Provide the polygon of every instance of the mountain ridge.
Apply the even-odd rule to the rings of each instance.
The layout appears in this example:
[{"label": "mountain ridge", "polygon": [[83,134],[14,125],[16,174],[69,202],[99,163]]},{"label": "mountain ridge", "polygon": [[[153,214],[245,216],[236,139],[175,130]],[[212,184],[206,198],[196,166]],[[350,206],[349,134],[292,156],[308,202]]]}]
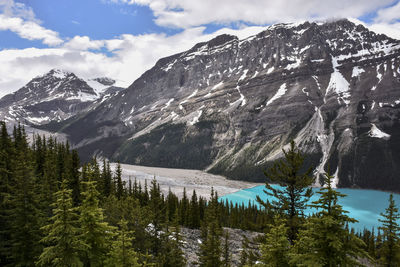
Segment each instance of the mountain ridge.
[{"label": "mountain ridge", "polygon": [[[399,67],[400,41],[370,31],[362,25],[356,25],[346,19],[324,23],[280,24],[271,26],[258,34],[242,40],[230,35],[219,36],[207,42],[196,44],[192,49],[161,59],[124,91],[109,98],[78,118],[72,118],[56,127],[69,135],[76,147],[89,156],[94,153],[127,163],[155,166],[206,169],[211,172],[238,179],[263,180],[262,171],[283,155],[281,151],[292,138],[296,141],[315,167],[317,176],[328,170],[328,164],[336,177],[335,186],[400,190],[398,178],[400,174],[399,137],[400,71]],[[371,169],[375,162],[383,170]]]},{"label": "mountain ridge", "polygon": [[0,118],[5,121],[20,122],[30,125],[38,125],[47,123],[53,121],[62,121],[77,114],[95,105],[96,101],[121,90],[122,88],[114,86],[117,81],[105,77],[86,80],[80,78],[71,72],[60,69],[53,69],[43,75],[40,75],[34,78],[24,86],[15,92],[7,95],[0,99]]}]

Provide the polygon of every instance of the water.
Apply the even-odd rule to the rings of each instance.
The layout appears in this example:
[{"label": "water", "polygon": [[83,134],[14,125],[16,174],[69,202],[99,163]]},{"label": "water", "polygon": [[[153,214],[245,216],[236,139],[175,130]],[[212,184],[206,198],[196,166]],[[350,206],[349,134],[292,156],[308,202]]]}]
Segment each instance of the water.
[{"label": "water", "polygon": [[[348,196],[339,199],[339,204],[343,206],[343,209],[349,212],[347,215],[358,220],[358,223],[351,224],[350,227],[353,227],[357,231],[361,231],[365,228],[371,230],[374,228],[376,230],[381,225],[378,219],[382,219],[379,213],[383,213],[388,206],[390,193],[375,190],[353,189],[336,189],[341,193],[345,194]],[[263,192],[266,186],[257,186],[255,187],[241,190],[237,192],[220,197],[222,201],[228,200],[239,204],[243,203],[247,205],[249,201],[258,204],[256,201],[256,196],[259,195],[264,201],[273,199],[272,197],[267,195]],[[398,208],[400,208],[400,194],[394,194],[394,199]],[[314,201],[318,199],[320,195],[315,193],[320,189],[316,188],[313,189],[314,194],[310,201]],[[315,209],[307,209],[306,214],[312,213],[316,211]],[[278,185],[272,185],[277,188],[282,188]]]}]

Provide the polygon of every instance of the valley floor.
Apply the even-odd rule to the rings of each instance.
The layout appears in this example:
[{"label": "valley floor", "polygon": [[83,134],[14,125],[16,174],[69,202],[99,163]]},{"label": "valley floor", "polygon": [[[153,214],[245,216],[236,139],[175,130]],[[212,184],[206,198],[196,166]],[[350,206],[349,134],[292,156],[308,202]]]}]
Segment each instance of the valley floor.
[{"label": "valley floor", "polygon": [[[221,196],[232,193],[242,189],[249,188],[260,185],[264,185],[261,183],[254,183],[234,180],[230,180],[222,176],[210,174],[206,172],[198,170],[178,169],[151,167],[124,164],[121,163],[123,180],[128,182],[130,178],[133,184],[135,177],[139,183],[140,182],[143,188],[146,179],[149,186],[152,179],[155,178],[160,186],[161,191],[166,195],[167,195],[169,189],[179,197],[182,197],[184,187],[189,198],[192,194],[193,190],[196,190],[197,195],[207,198],[210,196],[211,186]],[[114,170],[117,163],[112,163],[111,166]]]}]

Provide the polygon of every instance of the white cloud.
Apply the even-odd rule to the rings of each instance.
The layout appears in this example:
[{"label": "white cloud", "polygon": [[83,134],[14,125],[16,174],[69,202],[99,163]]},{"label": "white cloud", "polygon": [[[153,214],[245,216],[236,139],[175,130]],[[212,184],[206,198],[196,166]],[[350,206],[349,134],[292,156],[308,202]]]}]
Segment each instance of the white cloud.
[{"label": "white cloud", "polygon": [[212,23],[228,23],[240,21],[250,22],[256,24],[269,24],[277,22],[291,22],[300,20],[321,19],[336,17],[358,17],[386,6],[396,1],[392,0],[354,0],[350,1],[346,0],[282,0],[276,1],[254,0],[221,0],[217,1],[213,0],[192,1],[182,0],[109,0],[110,2],[143,5],[149,6],[156,18],[155,22],[162,26],[185,28]]},{"label": "white cloud", "polygon": [[[159,58],[190,49],[195,43],[206,41],[218,35],[225,33],[237,35],[242,39],[262,31],[264,27],[249,27],[241,30],[223,29],[211,34],[204,34],[205,27],[195,27],[172,36],[168,36],[164,34],[146,34],[137,36],[126,34],[117,39],[107,40],[90,40],[87,36],[73,38],[62,47],[56,48],[40,49],[36,48],[8,50],[0,51],[0,93],[0,97],[19,89],[35,76],[43,74],[53,68],[59,68],[71,71],[84,78],[92,78],[102,76],[107,76],[125,82],[129,85],[145,71],[153,66]],[[107,56],[99,52],[84,51],[88,49],[99,49],[103,47],[112,52],[112,56]]]},{"label": "white cloud", "polygon": [[58,37],[58,33],[48,29],[46,29],[34,22],[30,21],[24,21],[23,19],[15,17],[7,17],[0,13],[0,30],[9,30],[17,34],[22,38],[30,40],[41,40],[44,44],[52,46],[60,44],[64,41]]},{"label": "white cloud", "polygon": [[76,36],[64,44],[64,47],[74,50],[86,50],[91,49],[98,50],[105,46],[105,42],[101,40],[92,40],[87,36]]},{"label": "white cloud", "polygon": [[400,2],[398,2],[398,3],[392,6],[378,10],[376,18],[374,20],[375,22],[380,23],[384,22],[387,23],[391,23],[395,22],[400,19]]},{"label": "white cloud", "polygon": [[22,38],[30,40],[42,40],[43,43],[47,45],[54,46],[63,43],[63,40],[60,38],[58,33],[54,31],[45,28],[40,25],[40,21],[36,19],[34,13],[32,9],[21,3],[17,3],[12,0],[0,0],[0,31],[9,30],[15,33]]},{"label": "white cloud", "polygon": [[[145,71],[153,66],[160,58],[184,51],[192,47],[196,43],[206,41],[220,34],[225,33],[236,35],[241,39],[262,31],[264,27],[247,27],[238,30],[234,30],[225,28],[211,34],[204,34],[205,26],[199,26],[212,22],[223,23],[243,21],[262,24],[328,17],[356,17],[393,2],[392,0],[355,0],[350,3],[346,0],[327,1],[317,0],[292,0],[272,1],[250,0],[245,1],[233,0],[226,0],[214,1],[210,0],[196,1],[172,0],[103,0],[108,1],[147,5],[153,10],[158,24],[184,28],[182,32],[171,36],[161,33],[144,34],[140,35],[123,34],[117,38],[109,40],[93,40],[86,36],[76,36],[64,42],[60,38],[56,32],[43,28],[35,18],[33,11],[25,6],[16,6],[13,0],[0,0],[0,8],[3,12],[0,16],[0,29],[11,29],[23,38],[40,40],[49,45],[61,45],[56,48],[39,49],[35,48],[16,50],[0,50],[0,96],[17,90],[34,77],[43,74],[53,68],[59,68],[69,70],[84,78],[90,78],[105,76],[131,83]],[[376,31],[400,39],[400,24],[381,21],[366,26]],[[108,50],[108,55],[102,53],[103,49]]]},{"label": "white cloud", "polygon": [[14,2],[14,0],[0,0],[0,9],[1,13],[2,13],[8,17],[18,17],[22,18],[26,20],[35,21],[39,23],[40,21],[37,20],[33,11],[32,8],[29,7],[22,3]]},{"label": "white cloud", "polygon": [[387,23],[381,22],[383,23],[374,23],[368,26],[368,28],[377,33],[385,34],[386,35],[392,38],[400,40],[400,22],[394,23]]}]

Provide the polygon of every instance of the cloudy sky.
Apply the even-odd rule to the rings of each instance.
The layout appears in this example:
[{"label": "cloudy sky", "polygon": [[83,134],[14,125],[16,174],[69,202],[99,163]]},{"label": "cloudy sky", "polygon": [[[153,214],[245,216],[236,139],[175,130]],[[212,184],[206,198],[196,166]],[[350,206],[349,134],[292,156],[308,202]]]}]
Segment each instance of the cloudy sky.
[{"label": "cloudy sky", "polygon": [[385,0],[217,0],[57,0],[0,0],[0,96],[17,90],[34,77],[45,73],[54,67],[71,71],[84,78],[107,76],[129,85],[147,69],[153,66],[158,59],[188,49],[196,43],[207,40],[221,33],[234,34],[242,38],[255,34],[271,24],[281,22],[295,22],[307,20],[318,21],[335,18],[351,18],[377,32],[386,34],[394,38],[400,39],[400,1]]}]

